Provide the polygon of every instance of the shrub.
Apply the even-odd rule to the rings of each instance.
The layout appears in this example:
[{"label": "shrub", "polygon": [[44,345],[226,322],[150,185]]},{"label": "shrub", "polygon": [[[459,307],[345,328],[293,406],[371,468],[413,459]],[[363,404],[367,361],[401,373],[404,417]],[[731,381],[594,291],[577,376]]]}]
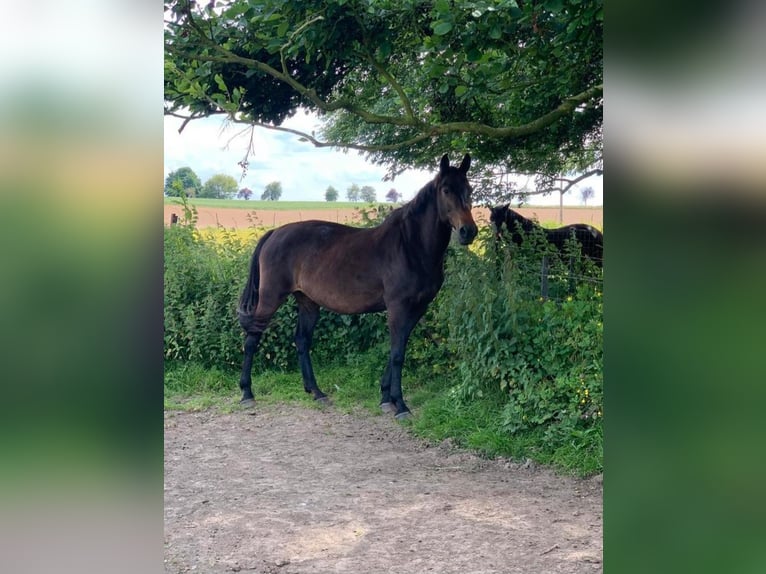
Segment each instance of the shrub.
[{"label": "shrub", "polygon": [[[453,247],[448,248],[444,286],[414,330],[407,347],[406,369],[458,405],[468,407],[490,397],[493,407],[478,411],[495,414],[497,428],[511,436],[527,434],[545,442],[545,449],[589,450],[596,471],[600,465],[603,406],[603,382],[601,270],[580,257],[575,243],[562,256],[538,234],[531,234],[522,245],[498,244],[486,227],[469,249]],[[201,233],[194,229],[194,211],[188,208],[182,223],[165,229],[165,359],[233,372],[241,367],[243,335],[236,314],[237,301],[249,271],[250,258],[260,231],[255,230],[250,238],[221,229],[214,235]],[[381,371],[389,345],[385,314],[341,315],[322,310],[315,332],[312,353],[316,364],[353,364],[362,352],[379,346]],[[255,369],[297,370],[297,360],[293,339],[298,314],[292,300],[279,308],[264,335],[255,363]],[[543,253],[549,260],[549,298],[540,296],[540,270]],[[386,212],[366,211],[362,225],[375,225]]]},{"label": "shrub", "polygon": [[[440,326],[447,357],[452,357],[451,371],[455,373],[452,393],[456,400],[466,402],[500,390],[505,398],[501,424],[510,433],[545,427],[547,439],[557,442],[567,441],[572,434],[601,424],[603,409],[602,301],[599,271],[587,261],[580,261],[576,251],[571,262],[568,254],[561,256],[546,245],[533,240],[519,247],[512,245],[498,246],[489,232],[482,231],[478,239],[483,258],[465,250],[452,250],[448,259],[445,284],[435,303],[433,321]],[[549,257],[551,273],[555,275],[551,287],[562,299],[540,297],[540,261],[544,253]],[[571,285],[569,268],[583,272]]]}]

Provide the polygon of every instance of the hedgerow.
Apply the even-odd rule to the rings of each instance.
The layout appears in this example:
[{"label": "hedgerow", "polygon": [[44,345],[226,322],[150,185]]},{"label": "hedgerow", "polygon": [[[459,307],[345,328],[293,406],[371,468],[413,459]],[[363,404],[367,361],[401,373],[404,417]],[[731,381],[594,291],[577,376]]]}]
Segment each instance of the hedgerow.
[{"label": "hedgerow", "polygon": [[[411,336],[404,371],[415,372],[423,384],[450,398],[450,408],[461,409],[491,397],[497,431],[514,437],[531,433],[550,450],[590,451],[591,458],[600,462],[603,408],[603,343],[601,270],[582,260],[574,247],[561,257],[539,237],[530,237],[521,247],[499,242],[484,228],[470,249],[450,246],[447,256],[444,286]],[[241,366],[243,335],[236,316],[237,302],[249,270],[249,261],[257,239],[265,230],[254,229],[250,237],[220,229],[213,237],[195,230],[193,210],[188,210],[185,218],[177,225],[165,228],[165,357],[168,362],[194,363],[235,373]],[[366,349],[380,349],[382,370],[388,338],[384,313],[351,316],[322,311],[311,350],[315,365],[351,365]],[[255,369],[298,370],[293,339],[296,320],[295,304],[290,300],[279,309],[265,333],[256,360]],[[544,252],[549,260],[548,298],[540,295],[540,261]],[[386,212],[364,213],[363,225],[374,225]],[[598,471],[601,462],[589,466]]]}]

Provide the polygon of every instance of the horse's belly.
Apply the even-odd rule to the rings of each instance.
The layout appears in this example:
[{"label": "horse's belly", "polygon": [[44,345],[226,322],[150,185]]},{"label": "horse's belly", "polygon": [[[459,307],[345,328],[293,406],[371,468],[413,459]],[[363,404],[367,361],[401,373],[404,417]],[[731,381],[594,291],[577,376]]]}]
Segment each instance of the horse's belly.
[{"label": "horse's belly", "polygon": [[325,277],[323,281],[314,281],[309,284],[299,286],[299,290],[319,305],[337,313],[348,314],[356,314],[380,311],[385,309],[382,286],[365,281],[355,281],[351,279],[342,280],[338,277]]},{"label": "horse's belly", "polygon": [[348,293],[343,295],[337,294],[322,294],[313,296],[306,294],[314,301],[321,306],[332,311],[343,314],[357,314],[381,311],[385,310],[385,305],[382,298],[370,297],[362,293]]}]

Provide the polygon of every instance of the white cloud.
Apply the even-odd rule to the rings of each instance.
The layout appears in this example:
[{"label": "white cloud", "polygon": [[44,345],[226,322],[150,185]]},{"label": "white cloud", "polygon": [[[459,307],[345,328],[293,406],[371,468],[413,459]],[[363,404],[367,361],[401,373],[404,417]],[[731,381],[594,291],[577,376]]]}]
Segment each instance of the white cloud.
[{"label": "white cloud", "polygon": [[[410,199],[434,176],[436,165],[432,171],[408,170],[392,181],[383,181],[386,171],[384,167],[372,164],[356,151],[345,152],[328,148],[317,148],[291,134],[259,128],[252,133],[254,153],[249,157],[250,167],[240,186],[251,188],[258,196],[268,182],[281,181],[283,190],[282,200],[323,201],[325,191],[330,184],[340,192],[340,199],[345,199],[345,191],[352,184],[369,185],[375,188],[378,200],[383,201],[387,191],[393,187],[406,199]],[[165,175],[179,167],[190,166],[203,181],[216,173],[223,173],[239,179],[243,173],[237,163],[245,157],[251,135],[249,128],[242,125],[234,125],[219,117],[205,118],[189,122],[181,134],[177,131],[183,120],[165,116]],[[299,111],[296,115],[285,122],[284,126],[309,133],[318,128],[319,122],[315,116]],[[589,206],[602,203],[602,178],[592,178],[583,182],[581,186],[590,185],[595,189],[595,197],[589,201]],[[565,204],[580,205],[579,193],[575,188],[565,196]],[[535,204],[558,204],[558,194],[544,198],[535,198]]]},{"label": "white cloud", "polygon": [[[342,199],[350,184],[370,185],[376,189],[378,198],[382,201],[387,190],[394,186],[406,198],[410,198],[433,177],[431,173],[411,170],[397,177],[395,181],[383,181],[385,168],[371,164],[355,151],[346,153],[328,148],[316,148],[294,135],[257,128],[252,134],[254,152],[249,159],[250,164],[247,174],[240,184],[259,192],[271,181],[282,182],[284,200],[308,200],[324,201],[324,191],[331,185],[339,190]],[[251,134],[249,129],[241,125],[233,125],[220,118],[206,118],[189,122],[179,135],[178,130],[184,120],[165,116],[165,174],[184,166],[190,166],[203,181],[216,173],[224,173],[240,179],[242,171],[238,164],[244,157],[249,145]],[[300,112],[285,123],[286,127],[307,131],[317,127],[317,119]]]}]

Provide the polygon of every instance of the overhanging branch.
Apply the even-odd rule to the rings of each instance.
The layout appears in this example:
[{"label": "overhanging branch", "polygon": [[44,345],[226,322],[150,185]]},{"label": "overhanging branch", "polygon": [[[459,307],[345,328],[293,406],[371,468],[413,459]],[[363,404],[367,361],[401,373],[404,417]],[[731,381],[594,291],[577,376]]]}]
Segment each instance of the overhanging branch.
[{"label": "overhanging branch", "polygon": [[[404,115],[383,115],[374,113],[350,100],[343,98],[330,102],[319,97],[315,90],[304,85],[289,74],[283,48],[280,55],[282,67],[281,71],[262,61],[238,55],[234,53],[207,37],[195,21],[190,19],[188,24],[203,44],[216,55],[201,54],[197,51],[186,51],[172,44],[166,44],[166,51],[192,60],[240,64],[268,75],[288,85],[309,102],[312,107],[328,114],[342,110],[358,117],[366,123],[390,125],[413,128],[421,134],[397,144],[363,145],[345,142],[321,142],[305,134],[299,134],[318,147],[343,147],[365,151],[387,151],[399,149],[435,136],[457,133],[463,133],[495,138],[517,138],[538,132],[573,112],[579,106],[600,97],[603,93],[603,84],[595,85],[580,93],[566,98],[553,110],[526,124],[497,127],[477,122],[450,122],[433,125],[418,120],[404,91],[382,64],[371,58],[371,63],[376,70],[391,86],[398,95],[404,109]],[[321,17],[318,17],[305,23],[291,35],[286,48],[297,32]],[[266,124],[256,124],[269,129],[275,128]]]},{"label": "overhanging branch", "polygon": [[270,130],[293,134],[310,143],[318,148],[332,147],[333,148],[344,148],[367,152],[392,151],[421,142],[431,137],[429,134],[421,134],[394,144],[368,145],[356,144],[347,142],[333,141],[321,141],[312,135],[296,129],[289,128],[282,126],[276,126],[260,122],[254,122],[242,119],[230,118],[233,122],[246,124]]}]

